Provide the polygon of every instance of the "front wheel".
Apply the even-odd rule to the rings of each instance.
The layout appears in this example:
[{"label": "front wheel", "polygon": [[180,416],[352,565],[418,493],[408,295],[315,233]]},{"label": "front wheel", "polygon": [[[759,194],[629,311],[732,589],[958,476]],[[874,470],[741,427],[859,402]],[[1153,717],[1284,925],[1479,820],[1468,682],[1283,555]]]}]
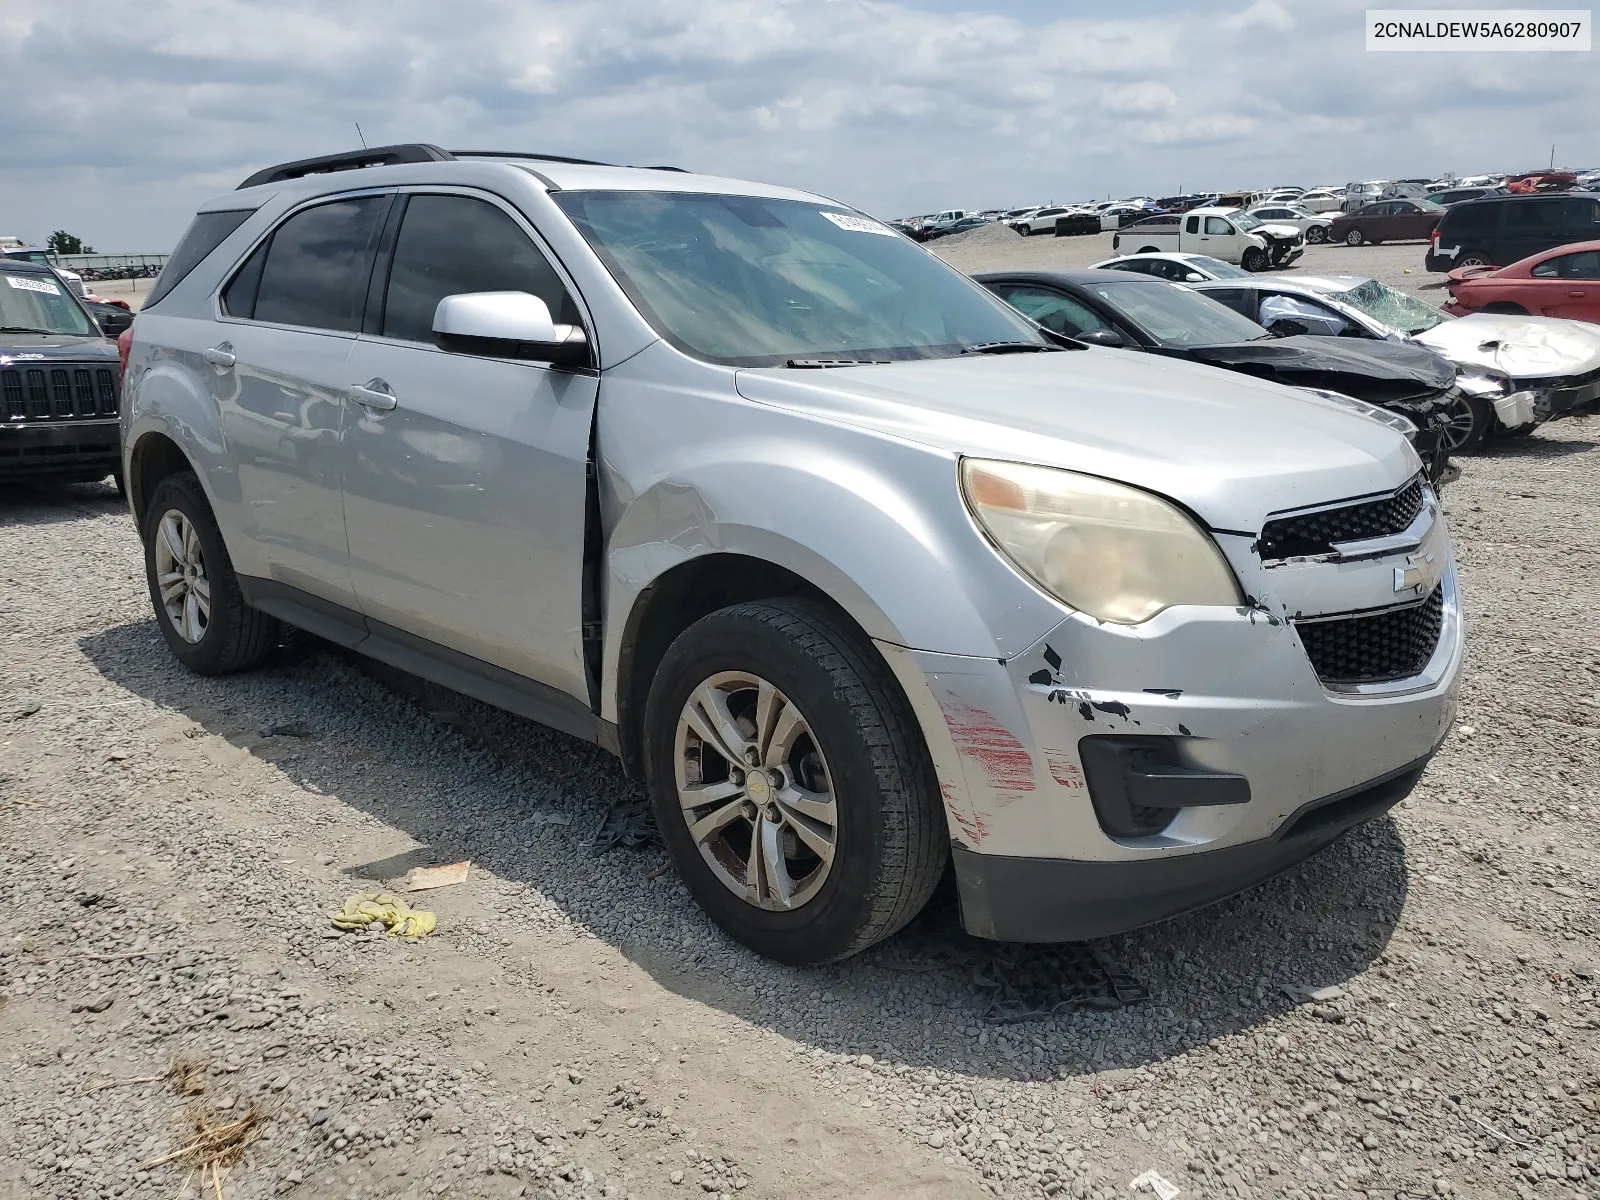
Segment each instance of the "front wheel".
[{"label": "front wheel", "polygon": [[1459,392],[1445,414],[1447,423],[1442,433],[1449,453],[1454,454],[1470,453],[1478,448],[1486,435],[1494,416],[1492,408],[1488,401]]},{"label": "front wheel", "polygon": [[218,675],[244,670],[259,663],[276,645],[280,627],[276,620],[246,605],[221,534],[196,474],[184,472],[163,478],[152,495],[142,528],[148,584],[159,628],[174,655],[187,668],[201,675]]},{"label": "front wheel", "polygon": [[1024,237],[1032,235],[1032,230],[1031,226],[1025,224],[1017,227],[1018,233]]},{"label": "front wheel", "polygon": [[919,913],[940,878],[947,856],[942,807],[932,765],[910,708],[872,644],[833,611],[814,601],[786,599],[734,605],[699,620],[669,647],[650,689],[644,720],[646,769],[658,825],[682,879],[709,916],[734,939],[767,957],[802,966],[848,957],[893,933]]},{"label": "front wheel", "polygon": [[1328,236],[1326,227],[1314,225],[1309,227],[1306,231],[1305,237],[1308,244],[1321,244],[1327,242]]},{"label": "front wheel", "polygon": [[1366,240],[1365,236],[1359,228],[1352,228],[1345,234],[1344,241],[1346,245],[1353,247],[1362,245]]},{"label": "front wheel", "polygon": [[1241,268],[1248,272],[1259,272],[1265,269],[1268,260],[1266,252],[1258,247],[1249,247],[1244,252],[1241,259]]}]

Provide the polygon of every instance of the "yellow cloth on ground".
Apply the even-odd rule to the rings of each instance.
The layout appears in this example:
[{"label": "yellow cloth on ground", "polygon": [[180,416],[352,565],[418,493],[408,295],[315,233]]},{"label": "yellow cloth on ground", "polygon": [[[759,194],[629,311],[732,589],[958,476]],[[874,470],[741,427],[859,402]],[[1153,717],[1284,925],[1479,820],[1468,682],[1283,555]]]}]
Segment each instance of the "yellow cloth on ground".
[{"label": "yellow cloth on ground", "polygon": [[364,892],[350,897],[339,912],[331,915],[333,927],[348,931],[362,930],[375,921],[382,922],[387,928],[390,936],[423,936],[434,931],[437,925],[436,915],[428,911],[411,909],[406,902],[393,894],[376,892]]}]

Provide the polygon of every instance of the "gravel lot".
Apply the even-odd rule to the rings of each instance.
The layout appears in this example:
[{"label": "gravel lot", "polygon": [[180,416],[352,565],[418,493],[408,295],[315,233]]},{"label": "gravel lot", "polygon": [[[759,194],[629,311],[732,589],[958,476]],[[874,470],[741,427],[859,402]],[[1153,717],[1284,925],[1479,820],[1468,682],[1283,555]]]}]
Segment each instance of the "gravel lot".
[{"label": "gravel lot", "polygon": [[[380,677],[309,640],[287,648],[269,669],[220,681],[189,677],[170,659],[151,619],[132,524],[107,486],[0,491],[0,1129],[0,1195],[68,1198],[211,1196],[218,1181],[166,1156],[191,1144],[195,1105],[213,1126],[265,1113],[261,1136],[219,1180],[223,1196],[1127,1196],[1132,1179],[1154,1168],[1190,1197],[1600,1197],[1600,797],[1600,534],[1592,498],[1600,423],[1580,418],[1470,460],[1445,497],[1461,557],[1472,648],[1459,725],[1410,801],[1292,874],[1203,912],[1105,945],[1151,993],[1144,1003],[1003,1026],[987,1022],[997,973],[1025,989],[1053,969],[1049,952],[965,938],[947,897],[898,938],[849,963],[807,973],[753,959],[699,916],[657,848],[591,850],[608,808],[638,796],[603,753],[441,690]],[[412,898],[439,915],[439,932],[416,942],[332,931],[326,917],[352,892],[399,879],[413,864],[473,859],[467,884]],[[1315,250],[1331,259],[1421,258],[1415,246]],[[1029,252],[1096,254],[1089,239],[1016,239]],[[181,1059],[195,1072],[141,1083]]]}]

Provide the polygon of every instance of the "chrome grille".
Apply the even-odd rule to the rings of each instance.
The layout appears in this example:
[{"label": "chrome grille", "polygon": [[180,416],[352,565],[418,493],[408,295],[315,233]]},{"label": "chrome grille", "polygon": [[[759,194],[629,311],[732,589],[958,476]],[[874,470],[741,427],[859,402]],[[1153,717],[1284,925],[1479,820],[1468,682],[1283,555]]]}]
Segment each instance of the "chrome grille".
[{"label": "chrome grille", "polygon": [[118,384],[116,370],[108,364],[52,364],[47,366],[7,366],[0,369],[0,420],[12,422],[108,418],[118,414]]},{"label": "chrome grille", "polygon": [[1267,521],[1257,545],[1260,557],[1265,560],[1306,557],[1332,553],[1336,543],[1356,541],[1401,533],[1408,528],[1422,510],[1424,500],[1422,482],[1419,478],[1392,495],[1378,500]]},{"label": "chrome grille", "polygon": [[1438,645],[1443,625],[1443,588],[1441,583],[1422,604],[1365,615],[1314,621],[1296,622],[1295,626],[1318,678],[1329,684],[1355,684],[1387,682],[1414,677],[1423,671]]}]

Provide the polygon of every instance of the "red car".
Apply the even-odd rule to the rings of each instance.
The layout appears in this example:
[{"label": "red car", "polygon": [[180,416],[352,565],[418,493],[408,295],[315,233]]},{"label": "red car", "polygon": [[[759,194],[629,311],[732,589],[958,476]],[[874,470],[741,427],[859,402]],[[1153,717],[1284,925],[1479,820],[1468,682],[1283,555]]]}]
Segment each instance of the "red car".
[{"label": "red car", "polygon": [[1458,316],[1477,311],[1552,316],[1600,323],[1600,240],[1568,244],[1540,252],[1503,268],[1480,266],[1459,268],[1447,274],[1450,302],[1442,306],[1444,311]]}]

